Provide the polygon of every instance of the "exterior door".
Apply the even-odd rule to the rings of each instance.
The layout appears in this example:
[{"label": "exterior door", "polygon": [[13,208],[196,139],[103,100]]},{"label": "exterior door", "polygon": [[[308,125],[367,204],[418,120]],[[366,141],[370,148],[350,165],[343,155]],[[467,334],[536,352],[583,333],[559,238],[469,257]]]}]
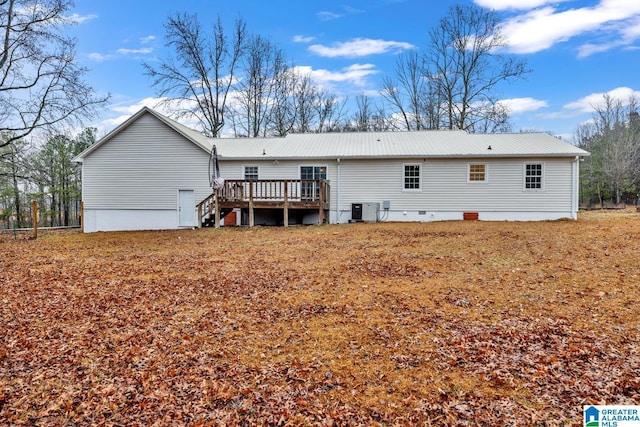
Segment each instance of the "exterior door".
[{"label": "exterior door", "polygon": [[316,180],[323,179],[323,180],[327,178],[327,170],[326,166],[300,166],[300,176],[302,181],[301,188],[301,196],[302,200],[312,201],[319,200],[319,196],[320,188]]},{"label": "exterior door", "polygon": [[197,225],[195,222],[195,190],[178,190],[178,227],[192,227]]}]

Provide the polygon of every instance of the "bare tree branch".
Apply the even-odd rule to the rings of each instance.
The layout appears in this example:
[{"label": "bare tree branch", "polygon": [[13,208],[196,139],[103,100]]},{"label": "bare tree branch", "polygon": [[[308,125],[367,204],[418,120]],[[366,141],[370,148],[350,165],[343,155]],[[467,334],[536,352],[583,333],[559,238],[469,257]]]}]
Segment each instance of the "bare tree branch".
[{"label": "bare tree branch", "polygon": [[501,31],[501,24],[495,12],[473,5],[463,6],[457,5],[450,8],[448,15],[441,19],[438,26],[430,31],[430,43],[429,60],[434,69],[440,94],[444,101],[448,128],[474,131],[474,124],[496,115],[495,100],[495,92],[501,82],[520,77],[529,72],[524,62],[500,52],[506,45],[506,41]]},{"label": "bare tree branch", "polygon": [[240,20],[236,21],[235,31],[231,40],[225,35],[220,16],[214,25],[212,39],[208,38],[195,14],[191,15],[185,13],[169,18],[165,26],[166,33],[165,38],[166,46],[173,49],[173,56],[165,59],[158,66],[148,63],[143,63],[146,73],[152,80],[152,85],[157,88],[157,95],[167,99],[163,102],[170,106],[177,117],[197,117],[206,135],[217,138],[225,123],[224,119],[228,95],[235,81],[235,73],[244,48],[246,36],[246,24]]},{"label": "bare tree branch", "polygon": [[75,63],[75,40],[66,37],[62,31],[68,23],[63,15],[71,6],[70,0],[6,0],[0,4],[0,45],[2,49],[0,53],[0,130],[12,135],[0,143],[0,147],[8,145],[31,134],[35,129],[53,128],[63,123],[73,122],[80,123],[85,119],[94,116],[99,106],[106,102],[108,96],[96,97],[92,88],[82,81],[88,70]]}]

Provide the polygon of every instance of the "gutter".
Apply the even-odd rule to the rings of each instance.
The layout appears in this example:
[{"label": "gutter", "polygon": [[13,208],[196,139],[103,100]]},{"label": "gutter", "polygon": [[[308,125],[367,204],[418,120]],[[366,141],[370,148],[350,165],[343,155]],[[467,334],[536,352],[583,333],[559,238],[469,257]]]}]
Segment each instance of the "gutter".
[{"label": "gutter", "polygon": [[[488,155],[480,153],[472,154],[452,154],[430,155],[411,153],[406,154],[388,155],[384,154],[363,156],[340,156],[341,159],[365,160],[378,159],[408,159],[412,158],[435,159],[466,159],[477,158],[520,159],[524,157],[529,158],[564,158],[590,155],[587,153],[552,153],[554,154],[530,153],[514,154],[514,153],[499,155]],[[220,160],[235,161],[245,161],[276,160],[285,161],[289,160],[293,161],[308,160],[332,160],[336,159],[335,155],[311,156],[295,156],[291,157],[281,156],[247,156],[245,157],[220,155]]]}]

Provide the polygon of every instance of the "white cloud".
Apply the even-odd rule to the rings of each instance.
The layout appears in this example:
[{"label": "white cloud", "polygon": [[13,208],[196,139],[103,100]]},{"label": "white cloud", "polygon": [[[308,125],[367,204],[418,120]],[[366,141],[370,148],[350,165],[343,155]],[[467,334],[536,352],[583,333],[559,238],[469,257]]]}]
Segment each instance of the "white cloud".
[{"label": "white cloud", "polygon": [[299,35],[295,35],[293,38],[293,42],[298,43],[307,43],[312,42],[315,38],[315,37]]},{"label": "white cloud", "polygon": [[339,71],[332,71],[324,69],[314,69],[309,66],[300,66],[295,68],[302,74],[309,74],[315,82],[321,86],[325,86],[335,83],[349,83],[349,84],[361,87],[365,86],[367,82],[366,78],[379,72],[373,64],[354,64]]},{"label": "white cloud", "polygon": [[635,40],[640,37],[640,15],[638,18],[631,22],[630,22],[629,26],[622,31],[624,37],[625,37],[630,40]]},{"label": "white cloud", "polygon": [[548,107],[548,103],[543,100],[539,100],[529,97],[519,98],[504,99],[499,101],[499,103],[508,107],[510,113],[517,114],[539,110],[539,109]]},{"label": "white cloud", "polygon": [[489,9],[498,10],[513,10],[517,9],[522,10],[528,10],[549,4],[556,3],[568,0],[473,0],[478,5]]},{"label": "white cloud", "polygon": [[503,29],[510,46],[510,50],[515,53],[535,53],[549,48],[556,44],[587,33],[591,32],[598,36],[616,40],[598,45],[589,44],[584,46],[579,52],[582,56],[630,43],[640,36],[639,31],[635,25],[630,25],[630,21],[638,25],[636,21],[640,18],[640,2],[625,0],[601,0],[596,6],[570,9],[560,11],[555,7],[549,6],[535,9],[507,20]]},{"label": "white cloud", "polygon": [[[103,120],[95,125],[100,135],[104,135],[112,130],[121,124],[144,107],[151,108],[163,115],[170,117],[175,109],[163,103],[168,100],[166,98],[147,97],[133,102],[123,102],[116,105],[112,105],[108,108],[111,113],[111,117]],[[182,119],[178,120],[184,125],[193,129],[197,129],[199,125],[196,119],[195,118],[188,120]],[[181,104],[188,106],[189,101],[185,101]]]},{"label": "white cloud", "polygon": [[366,12],[362,9],[358,9],[347,5],[343,5],[342,7],[347,13],[352,14],[358,14]]},{"label": "white cloud", "polygon": [[156,40],[156,36],[154,35],[148,35],[150,36],[143,37],[140,39],[140,43],[144,45],[144,44],[148,44]]},{"label": "white cloud", "polygon": [[80,24],[92,20],[98,17],[98,15],[94,14],[84,15],[80,15],[76,13],[73,14],[64,18],[71,23]]},{"label": "white cloud", "polygon": [[379,98],[382,96],[380,90],[374,89],[365,89],[361,91],[357,94],[371,98]]},{"label": "white cloud", "polygon": [[117,50],[118,53],[122,55],[129,55],[148,54],[152,52],[153,52],[153,48],[149,48],[131,49],[122,48]]},{"label": "white cloud", "polygon": [[594,108],[602,104],[604,95],[608,95],[612,100],[619,100],[624,105],[628,105],[630,98],[635,97],[640,99],[640,92],[627,87],[619,87],[604,93],[593,93],[568,104],[564,105],[564,109],[579,111],[583,113],[590,113],[594,112]]},{"label": "white cloud", "polygon": [[328,46],[317,44],[309,46],[309,51],[323,57],[361,57],[370,55],[387,53],[391,51],[396,52],[413,48],[412,44],[405,42],[388,41],[379,39],[371,39],[358,38],[345,42],[341,42]]},{"label": "white cloud", "polygon": [[[89,59],[98,62],[103,62],[111,60],[120,57],[132,55],[147,55],[153,52],[154,48],[149,46],[136,49],[121,48],[116,50],[115,53],[106,53],[106,54],[95,52],[88,55]],[[141,44],[146,44],[150,43],[155,40],[155,36],[151,35],[140,39]]]},{"label": "white cloud", "polygon": [[316,14],[320,20],[325,21],[341,18],[345,15],[328,11],[321,11]]},{"label": "white cloud", "polygon": [[608,42],[598,43],[587,43],[579,47],[578,56],[580,58],[586,57],[594,54],[607,51],[618,47],[622,47],[627,50],[634,50],[639,48],[631,45],[637,40],[640,39],[640,15],[637,19],[624,22],[619,25],[618,31],[620,35],[616,40]]},{"label": "white cloud", "polygon": [[614,48],[624,45],[625,44],[619,41],[617,42],[606,43],[596,44],[588,43],[584,44],[578,48],[578,58],[583,58],[595,54],[608,51]]},{"label": "white cloud", "polygon": [[110,108],[112,111],[126,115],[125,118],[132,115],[144,107],[148,107],[162,113],[161,109],[156,109],[156,106],[160,105],[164,101],[166,101],[166,98],[147,97],[137,101],[131,104],[119,105],[115,105]]},{"label": "white cloud", "polygon": [[93,60],[97,62],[102,62],[107,61],[113,58],[113,55],[109,54],[103,54],[95,52],[91,53],[87,56],[92,60]]}]

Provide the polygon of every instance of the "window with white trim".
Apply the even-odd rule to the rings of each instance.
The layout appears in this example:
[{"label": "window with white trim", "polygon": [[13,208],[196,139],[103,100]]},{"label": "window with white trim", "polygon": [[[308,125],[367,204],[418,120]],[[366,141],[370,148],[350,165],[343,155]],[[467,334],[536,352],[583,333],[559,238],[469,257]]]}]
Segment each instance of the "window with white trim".
[{"label": "window with white trim", "polygon": [[254,165],[246,165],[248,166],[244,166],[244,171],[243,175],[245,180],[255,180],[259,179],[259,167]]},{"label": "window with white trim", "polygon": [[421,164],[403,164],[403,189],[409,191],[417,191],[421,189]]},{"label": "window with white trim", "polygon": [[542,190],[544,187],[544,163],[525,163],[524,178],[524,190]]},{"label": "window with white trim", "polygon": [[487,163],[468,163],[468,182],[486,182],[487,176]]}]

